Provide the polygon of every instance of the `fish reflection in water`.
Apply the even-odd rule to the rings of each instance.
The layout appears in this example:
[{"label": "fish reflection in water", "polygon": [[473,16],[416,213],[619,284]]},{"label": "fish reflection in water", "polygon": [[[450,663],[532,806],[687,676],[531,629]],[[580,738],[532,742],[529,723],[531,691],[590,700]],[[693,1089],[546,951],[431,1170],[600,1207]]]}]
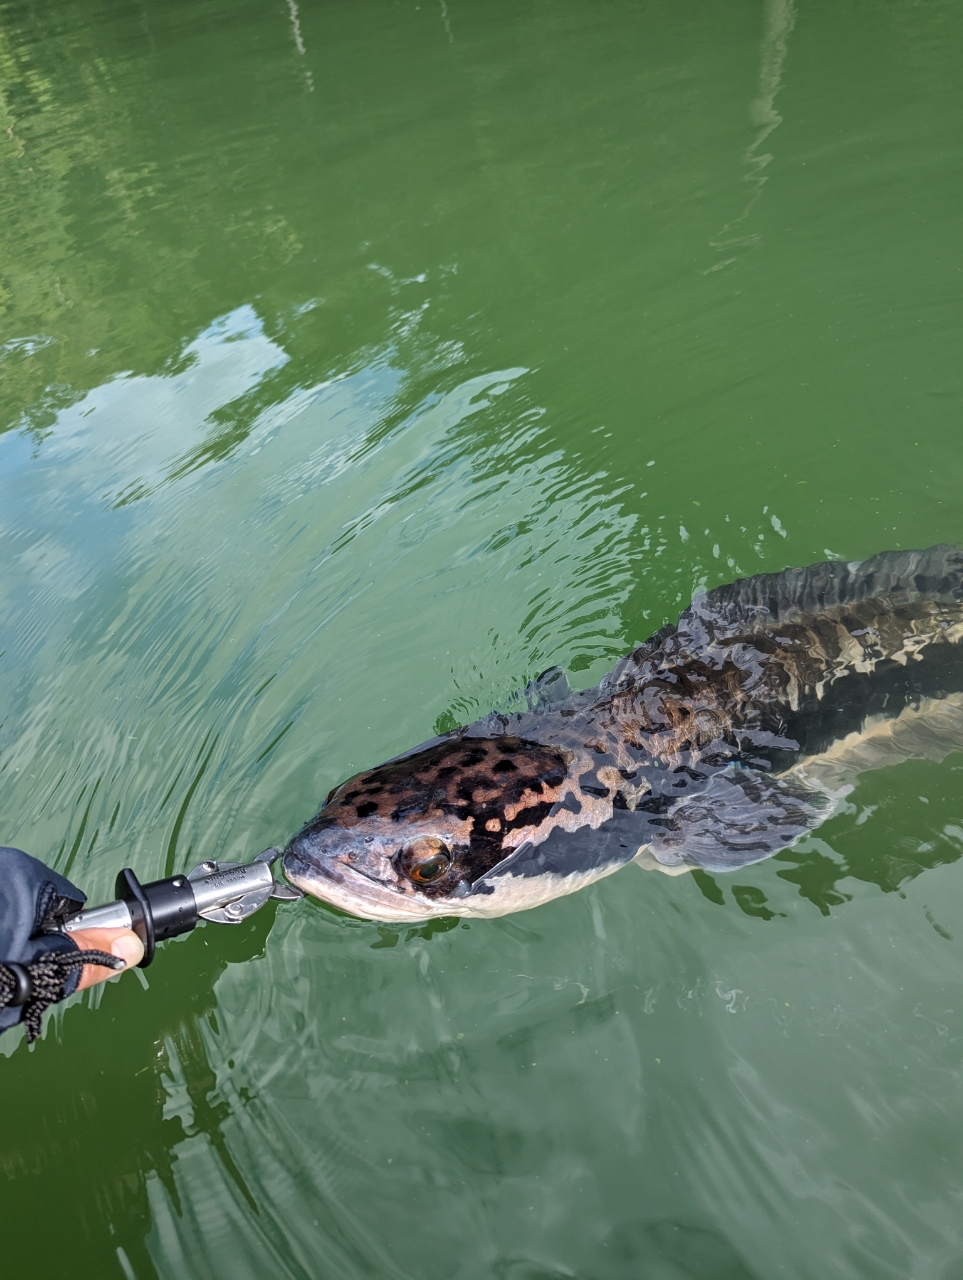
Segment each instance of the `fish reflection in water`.
[{"label": "fish reflection in water", "polygon": [[834,813],[861,773],[909,759],[940,760],[963,744],[963,554],[953,546],[884,553],[858,563],[831,562],[743,579],[699,595],[679,617],[626,657],[596,687],[573,693],[557,667],[528,688],[529,710],[512,714],[493,713],[343,782],[285,850],[284,873],[304,891],[355,916],[387,922],[418,921],[440,916],[492,917],[523,910],[585,886],[631,862],[675,876],[693,869],[720,873],[758,862],[791,845]]}]

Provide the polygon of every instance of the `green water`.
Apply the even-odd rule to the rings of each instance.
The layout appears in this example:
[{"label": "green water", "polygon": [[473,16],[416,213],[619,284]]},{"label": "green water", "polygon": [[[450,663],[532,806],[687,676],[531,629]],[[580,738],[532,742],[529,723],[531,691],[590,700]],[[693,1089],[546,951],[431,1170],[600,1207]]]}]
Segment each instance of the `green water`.
[{"label": "green water", "polygon": [[[127,863],[146,881],[210,856],[243,859],[290,836],[341,778],[497,705],[552,662],[586,685],[687,602],[696,587],[788,565],[962,538],[963,7],[948,0],[506,0],[396,2],[8,0],[0,6],[0,839],[52,861],[101,901]],[[0,1041],[0,1225],[4,1274],[123,1280],[388,1280],[962,1280],[963,1262],[963,758],[868,776],[844,813],[790,852],[730,877],[668,879],[629,868],[583,893],[506,920],[407,930],[352,921],[311,903],[267,909],[237,931],[210,926],[165,947],[143,983],[130,976],[62,1007],[33,1051],[14,1033]]]}]

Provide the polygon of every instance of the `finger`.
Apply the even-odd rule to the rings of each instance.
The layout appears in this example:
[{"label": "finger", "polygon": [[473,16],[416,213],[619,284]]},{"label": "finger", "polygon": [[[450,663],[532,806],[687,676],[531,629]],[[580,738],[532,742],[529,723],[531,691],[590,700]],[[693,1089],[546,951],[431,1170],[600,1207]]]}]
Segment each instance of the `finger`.
[{"label": "finger", "polygon": [[[144,951],[142,943],[135,933],[128,929],[86,929],[74,932],[70,935],[80,950],[100,950],[116,956],[124,961],[125,969],[136,966],[143,957]],[[104,981],[122,971],[96,965],[84,965],[77,989],[82,990]]]}]

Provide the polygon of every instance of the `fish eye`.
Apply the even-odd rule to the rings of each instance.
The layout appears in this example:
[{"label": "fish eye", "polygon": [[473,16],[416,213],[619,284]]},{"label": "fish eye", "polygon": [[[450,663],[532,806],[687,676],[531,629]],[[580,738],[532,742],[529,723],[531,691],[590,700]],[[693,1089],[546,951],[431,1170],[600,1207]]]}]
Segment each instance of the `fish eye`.
[{"label": "fish eye", "polygon": [[401,865],[406,875],[417,884],[428,884],[436,882],[446,874],[453,862],[450,851],[443,841],[435,837],[422,837],[412,841],[402,848],[400,859]]}]

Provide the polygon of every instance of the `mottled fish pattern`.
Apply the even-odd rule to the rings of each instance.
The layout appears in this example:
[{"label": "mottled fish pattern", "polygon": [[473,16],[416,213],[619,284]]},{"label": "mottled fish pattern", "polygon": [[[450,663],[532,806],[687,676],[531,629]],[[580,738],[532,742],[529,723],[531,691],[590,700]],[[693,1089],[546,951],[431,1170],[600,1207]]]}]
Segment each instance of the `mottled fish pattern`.
[{"label": "mottled fish pattern", "polygon": [[885,552],[861,563],[830,562],[744,579],[697,596],[680,617],[627,656],[594,688],[573,693],[556,667],[528,688],[528,711],[494,713],[342,783],[285,850],[284,873],[303,890],[356,916],[383,921],[410,921],[445,915],[496,916],[532,907],[612,873],[630,861],[675,875],[693,868],[724,872],[764,859],[800,838],[831,815],[862,772],[910,758],[939,759],[963,745],[963,554],[951,545],[915,552]]}]

